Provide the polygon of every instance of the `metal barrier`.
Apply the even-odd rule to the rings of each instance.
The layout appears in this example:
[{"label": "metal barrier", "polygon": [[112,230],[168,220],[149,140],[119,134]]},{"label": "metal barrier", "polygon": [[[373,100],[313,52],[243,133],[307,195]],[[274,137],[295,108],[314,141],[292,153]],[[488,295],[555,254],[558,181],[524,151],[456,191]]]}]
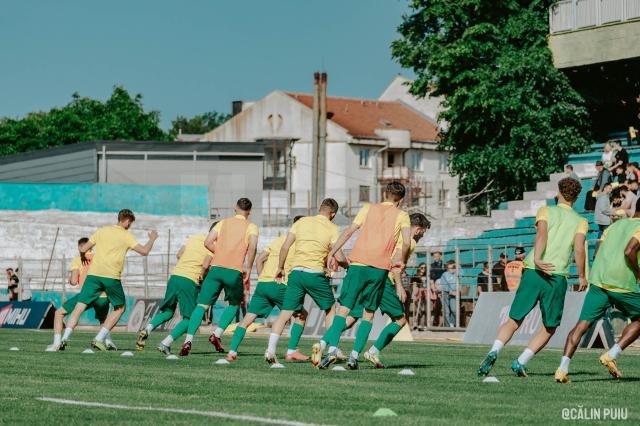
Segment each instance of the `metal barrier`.
[{"label": "metal barrier", "polygon": [[549,25],[551,34],[577,30],[592,27],[638,19],[640,19],[640,0],[561,0],[549,7]]}]

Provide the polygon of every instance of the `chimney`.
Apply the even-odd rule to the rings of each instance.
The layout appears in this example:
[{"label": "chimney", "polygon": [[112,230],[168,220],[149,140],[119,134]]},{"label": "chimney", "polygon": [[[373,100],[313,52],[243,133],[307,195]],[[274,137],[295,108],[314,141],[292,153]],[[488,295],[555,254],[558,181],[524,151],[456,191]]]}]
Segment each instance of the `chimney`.
[{"label": "chimney", "polygon": [[232,101],[232,117],[242,112],[243,106],[243,101],[239,100],[235,101]]}]

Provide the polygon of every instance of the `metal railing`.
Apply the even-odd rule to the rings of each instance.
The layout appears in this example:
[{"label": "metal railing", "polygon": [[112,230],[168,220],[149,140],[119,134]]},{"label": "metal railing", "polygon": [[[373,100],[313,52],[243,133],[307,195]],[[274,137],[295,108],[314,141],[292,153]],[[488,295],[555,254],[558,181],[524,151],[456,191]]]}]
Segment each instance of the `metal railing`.
[{"label": "metal railing", "polygon": [[640,19],[640,0],[561,0],[551,6],[549,10],[549,21],[550,33],[552,34],[576,30],[632,20]]}]

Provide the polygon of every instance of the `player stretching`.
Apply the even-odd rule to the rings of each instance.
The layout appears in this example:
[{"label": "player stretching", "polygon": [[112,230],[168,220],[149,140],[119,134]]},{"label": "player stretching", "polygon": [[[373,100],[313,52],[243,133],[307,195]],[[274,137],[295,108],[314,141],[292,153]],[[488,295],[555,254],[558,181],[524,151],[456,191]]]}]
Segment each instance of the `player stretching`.
[{"label": "player stretching", "polygon": [[566,383],[570,381],[568,376],[569,364],[582,337],[594,322],[601,318],[612,305],[632,321],[624,328],[618,343],[600,356],[599,362],[608,369],[611,375],[616,378],[622,378],[616,366],[617,355],[640,336],[640,289],[638,285],[640,278],[640,269],[638,265],[638,253],[640,249],[640,212],[636,201],[634,218],[618,220],[604,232],[589,277],[590,286],[584,301],[579,320],[567,338],[561,363],[555,374],[555,380],[560,383]]},{"label": "player stretching", "polygon": [[[59,308],[55,311],[54,322],[54,340],[53,344],[47,347],[46,351],[49,352],[61,351],[65,349],[65,345],[62,344],[62,334],[64,326],[64,318],[68,313],[73,311],[78,301],[79,293],[70,298]],[[90,250],[89,252],[85,253],[80,252],[80,255],[76,256],[72,259],[68,281],[70,285],[74,286],[78,285],[81,289],[86,278],[93,254]],[[89,307],[94,308],[95,318],[102,326],[109,312],[109,303],[105,292]],[[117,350],[109,334],[105,337],[105,343],[108,350]],[[80,250],[89,239],[85,237],[78,240],[78,250]]]},{"label": "player stretching", "polygon": [[158,236],[156,231],[148,232],[149,240],[144,246],[139,244],[129,230],[135,219],[133,212],[127,209],[122,209],[118,214],[118,224],[99,228],[80,249],[81,253],[85,253],[95,247],[94,255],[76,305],[71,314],[62,339],[62,344],[66,344],[82,313],[100,297],[101,293],[105,292],[113,310],[106,319],[91,345],[95,348],[102,351],[107,350],[105,340],[111,330],[118,322],[125,310],[126,299],[120,279],[127,252],[131,249],[143,256],[148,256]]},{"label": "player stretching", "polygon": [[[326,313],[326,324],[330,321],[334,313],[335,300],[325,268],[327,255],[338,238],[338,227],[332,222],[338,210],[338,203],[333,199],[329,198],[322,201],[317,215],[302,218],[292,226],[280,250],[276,275],[277,280],[284,279],[285,260],[292,268],[288,276],[288,281],[280,315],[272,327],[265,359],[270,364],[277,363],[276,352],[278,340],[287,322],[296,312],[302,312],[305,295],[309,294],[318,307]],[[338,254],[341,260],[345,260],[341,250]],[[289,250],[295,242],[295,246],[289,254]]]},{"label": "player stretching", "polygon": [[516,376],[527,377],[526,363],[546,345],[555,332],[561,321],[567,287],[567,278],[572,251],[575,250],[575,258],[579,276],[580,290],[584,290],[587,285],[585,274],[585,237],[588,231],[588,222],[573,210],[572,206],[582,190],[580,182],[572,178],[564,178],[558,182],[558,206],[545,206],[539,209],[536,216],[536,225],[537,231],[533,249],[524,261],[524,270],[520,284],[513,300],[507,321],[500,328],[493,346],[480,365],[477,371],[480,376],[488,375],[495,362],[500,351],[518,329],[527,315],[539,301],[543,326],[529,342],[528,346],[518,358],[512,362],[511,367]]},{"label": "player stretching", "polygon": [[[406,299],[406,292],[402,286],[401,275],[398,268],[388,274],[379,310],[390,317],[392,321],[383,329],[374,344],[364,354],[364,358],[370,362],[377,368],[385,368],[378,356],[379,352],[384,349],[407,323],[407,319],[404,310],[404,303]],[[419,213],[410,214],[411,228],[411,236],[409,256],[415,251],[417,243],[430,227],[430,223],[424,215]],[[346,366],[353,370],[358,369],[358,362],[359,354],[364,348],[369,336],[366,331],[371,329],[372,325],[371,321],[364,321],[360,324],[360,328],[365,327],[363,332],[359,332]],[[347,328],[351,327],[356,321],[362,317],[363,309],[362,303],[358,302],[347,318]],[[395,264],[403,261],[400,257],[402,238],[397,242],[391,262]]]},{"label": "player stretching", "polygon": [[[247,314],[236,328],[232,340],[230,350],[226,359],[233,362],[237,357],[237,350],[245,336],[247,328],[258,318],[266,318],[276,305],[281,310],[286,289],[288,272],[290,272],[292,256],[287,255],[282,282],[275,281],[278,270],[280,251],[287,235],[282,235],[274,240],[265,251],[257,257],[256,266],[259,275],[258,283],[247,309]],[[289,361],[306,361],[310,358],[300,353],[297,348],[301,336],[303,332],[307,313],[304,309],[294,314],[295,318],[290,329],[290,337],[287,354],[285,359]],[[294,224],[304,216],[296,216],[293,221]],[[295,244],[289,249],[288,253],[294,253]]]},{"label": "player stretching", "polygon": [[[350,255],[351,264],[344,279],[339,299],[340,307],[330,327],[319,344],[314,345],[314,355],[322,351],[323,341],[329,346],[328,355],[318,364],[318,368],[325,369],[337,360],[337,347],[346,323],[346,318],[359,300],[364,308],[362,322],[356,334],[356,342],[366,342],[371,328],[371,323],[375,311],[380,305],[389,272],[392,266],[390,260],[398,241],[402,236],[402,243],[400,249],[400,261],[396,266],[401,274],[409,253],[411,236],[409,215],[398,208],[405,195],[405,188],[401,183],[391,182],[385,187],[383,203],[363,206],[352,223],[342,234],[327,257],[330,270],[335,270],[335,255],[356,231],[360,230]],[[351,366],[358,361],[350,360]]]},{"label": "player stretching", "polygon": [[[210,269],[202,285],[197,300],[197,306],[192,312],[185,341],[180,352],[180,356],[187,356],[191,350],[193,338],[197,331],[209,306],[214,305],[223,288],[225,293],[225,300],[230,303],[224,311],[217,329],[211,337],[211,343],[215,345],[218,352],[223,352],[220,339],[224,331],[234,319],[244,296],[244,282],[250,281],[250,273],[255,257],[258,240],[258,227],[248,220],[253,205],[248,198],[240,198],[237,202],[235,208],[236,215],[222,220],[214,226],[205,239],[204,246],[214,254]],[[245,267],[245,256],[247,261]]]},{"label": "player stretching", "polygon": [[[208,234],[195,234],[190,236],[185,244],[177,253],[178,261],[169,279],[163,300],[158,311],[145,328],[139,331],[136,342],[136,351],[144,350],[145,342],[151,332],[157,327],[173,318],[176,308],[179,304],[179,311],[182,318],[174,327],[171,332],[158,346],[158,350],[166,354],[170,353],[170,347],[173,341],[186,333],[191,315],[196,305],[199,284],[205,275],[214,254],[203,245]],[[214,222],[209,231],[215,227]]]}]

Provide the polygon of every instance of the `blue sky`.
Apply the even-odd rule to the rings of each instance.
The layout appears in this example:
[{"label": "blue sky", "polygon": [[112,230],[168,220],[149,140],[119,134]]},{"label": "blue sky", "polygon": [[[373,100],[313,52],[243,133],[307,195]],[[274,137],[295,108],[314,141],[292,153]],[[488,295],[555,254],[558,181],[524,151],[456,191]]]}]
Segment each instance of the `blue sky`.
[{"label": "blue sky", "polygon": [[19,117],[28,112],[64,105],[75,90],[84,96],[105,99],[115,85],[123,85],[132,93],[143,93],[145,108],[159,110],[162,115],[162,124],[165,129],[177,114],[192,115],[212,110],[229,112],[231,100],[260,98],[274,89],[307,92],[311,90],[313,71],[323,69],[329,73],[328,93],[332,95],[376,98],[397,73],[412,76],[391,59],[390,44],[397,36],[396,29],[407,9],[407,0],[190,0],[186,1],[150,0],[113,0],[105,1],[81,0],[10,0],[3,3],[0,18],[0,116]]}]

